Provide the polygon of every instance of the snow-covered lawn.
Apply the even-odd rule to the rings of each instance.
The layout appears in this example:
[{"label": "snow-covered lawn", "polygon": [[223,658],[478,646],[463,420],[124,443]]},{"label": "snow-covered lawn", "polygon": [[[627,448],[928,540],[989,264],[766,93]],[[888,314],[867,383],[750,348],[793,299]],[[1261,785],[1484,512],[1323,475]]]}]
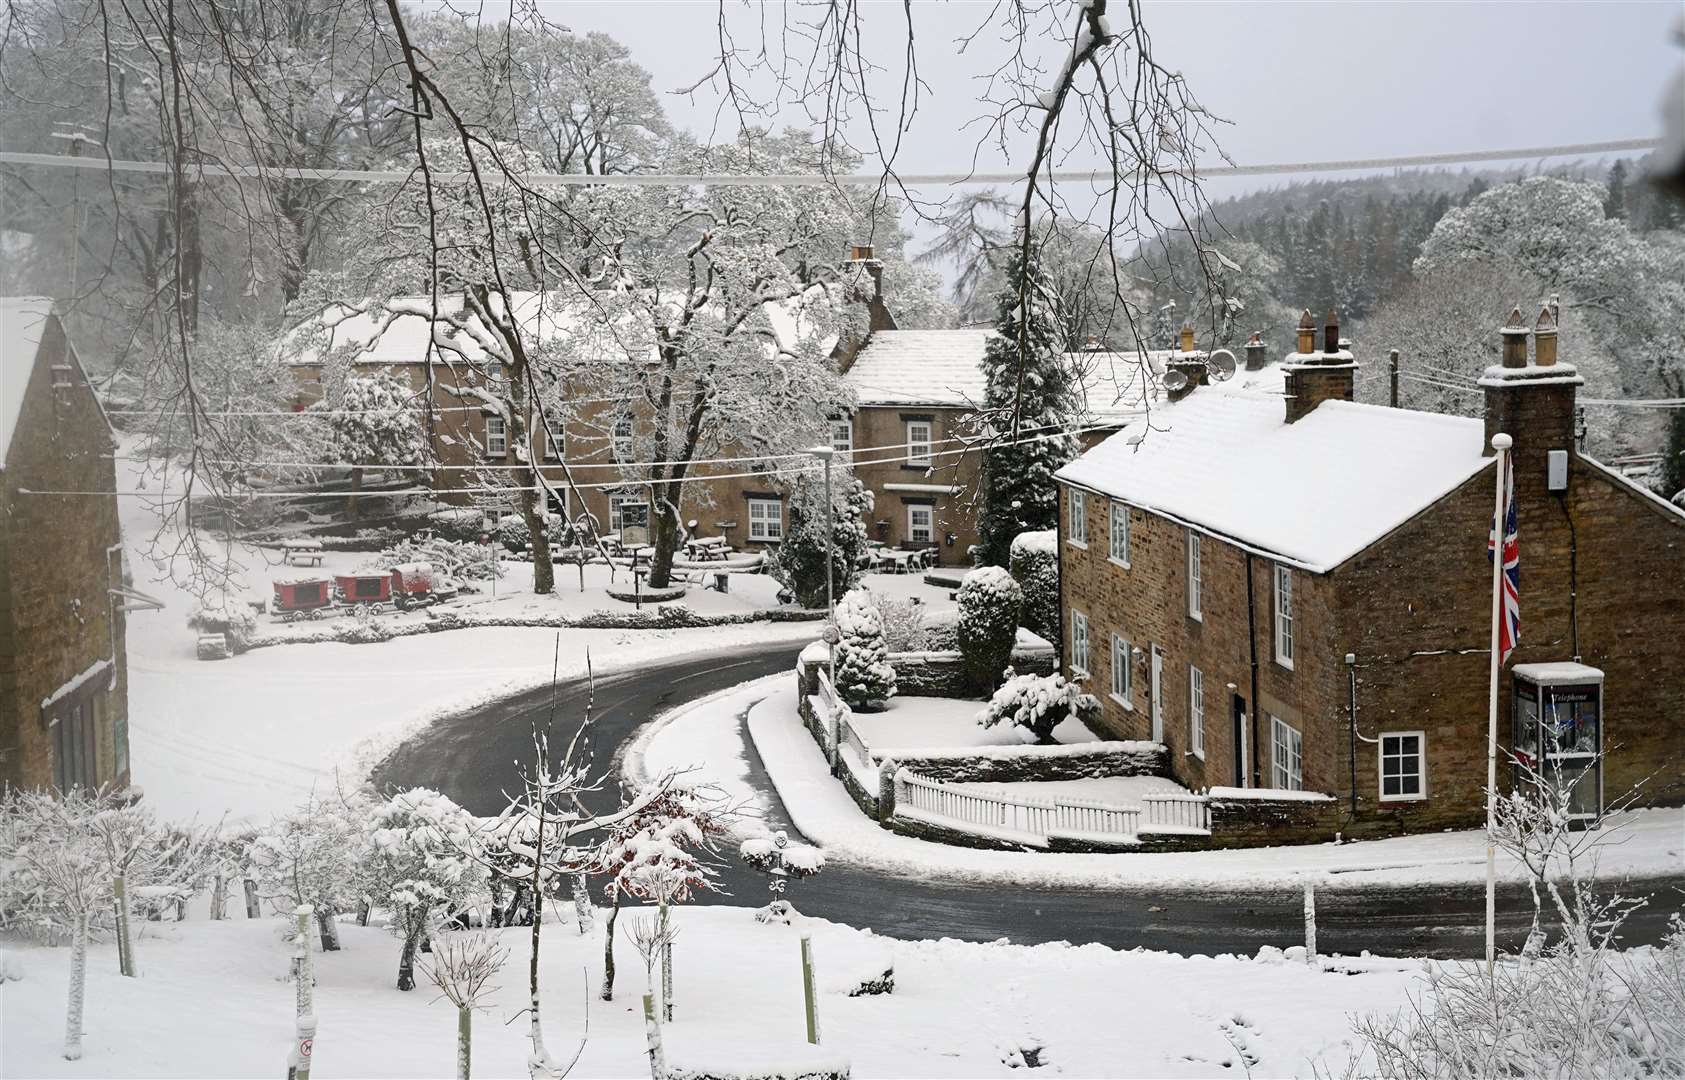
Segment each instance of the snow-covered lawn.
[{"label": "snow-covered lawn", "polygon": [[[823,1051],[850,1059],[855,1077],[971,1077],[1023,1075],[1006,1063],[1029,1047],[1041,1047],[1043,1069],[1067,1076],[1223,1077],[1308,1075],[1316,1064],[1339,1070],[1352,1008],[1393,1011],[1421,979],[1419,963],[1363,960],[1313,968],[1268,949],[1260,960],[1179,956],[1098,946],[975,944],[952,940],[900,942],[819,920],[800,919],[794,927],[758,925],[747,908],[709,907],[677,910],[675,1019],[666,1029],[671,1064],[727,1062],[739,1069],[805,1053],[798,936],[811,933],[819,979]],[[78,1063],[61,1059],[68,949],[19,948],[24,979],[0,985],[0,1064],[8,1077],[250,1077],[283,1075],[293,1029],[294,998],[281,919],[223,922],[145,923],[137,951],[143,977],[121,978],[109,943],[90,950],[85,1055]],[[393,989],[399,943],[380,929],[345,924],[343,951],[316,955],[314,1075],[325,1078],[447,1076],[452,1074],[456,1017],[425,980],[408,994]],[[588,1038],[573,1076],[648,1077],[639,996],[646,990],[642,966],[624,931],[645,912],[629,910],[620,917],[615,1001],[599,1002],[604,918],[584,937],[564,918],[546,924],[543,950],[544,1020],[550,1052],[566,1061],[589,1020]],[[504,1077],[526,1075],[525,1019],[508,1022],[525,1005],[528,930],[499,932],[510,953],[489,1010],[475,1020],[473,1075]],[[896,988],[889,996],[846,997],[846,987],[889,960]]]},{"label": "snow-covered lawn", "polygon": [[[625,759],[625,770],[636,778],[670,765],[692,764],[742,799],[754,796],[740,748],[730,748],[727,739],[741,737],[738,717],[748,710],[747,729],[792,822],[806,838],[824,848],[828,860],[917,877],[1061,887],[1295,887],[1308,878],[1330,886],[1392,884],[1464,883],[1484,880],[1485,834],[1471,830],[1348,843],[1205,852],[1132,852],[1120,854],[1060,854],[963,849],[893,834],[866,817],[830,774],[823,756],[797,715],[793,674],[757,680],[670,715]],[[1611,814],[1599,836],[1598,874],[1609,878],[1677,873],[1685,861],[1685,809],[1671,808]],[[1523,880],[1522,867],[1500,855],[1499,873],[1506,879]]]},{"label": "snow-covered lawn", "polygon": [[[584,673],[588,651],[597,672],[621,670],[687,653],[729,650],[763,642],[801,643],[815,635],[813,623],[753,624],[682,630],[618,630],[478,628],[357,645],[324,643],[265,648],[219,662],[199,662],[186,620],[195,596],[144,557],[158,524],[150,499],[119,499],[135,586],[165,602],[164,610],[132,612],[128,617],[129,733],[132,779],[163,819],[260,819],[296,807],[310,791],[357,783],[382,754],[434,717],[546,683],[556,663],[563,679]],[[516,564],[513,583],[529,591],[508,596],[505,582],[499,582],[500,604],[566,603],[570,567],[558,567],[559,597],[547,599],[530,594],[530,565]],[[271,554],[242,546],[235,550],[255,588],[266,594]],[[327,552],[323,569],[350,568],[367,555]],[[119,458],[119,489],[135,491],[134,460]],[[748,581],[751,598],[772,579],[736,576],[732,585]]]},{"label": "snow-covered lawn", "polygon": [[[896,696],[879,712],[855,712],[850,718],[850,724],[869,748],[878,753],[891,749],[936,748],[958,749],[977,746],[1011,746],[1023,744],[1016,728],[1006,725],[984,728],[975,719],[986,703],[975,700],[906,696]],[[1079,720],[1071,718],[1060,724],[1053,732],[1056,741],[1069,744],[1097,741],[1098,737]]]}]

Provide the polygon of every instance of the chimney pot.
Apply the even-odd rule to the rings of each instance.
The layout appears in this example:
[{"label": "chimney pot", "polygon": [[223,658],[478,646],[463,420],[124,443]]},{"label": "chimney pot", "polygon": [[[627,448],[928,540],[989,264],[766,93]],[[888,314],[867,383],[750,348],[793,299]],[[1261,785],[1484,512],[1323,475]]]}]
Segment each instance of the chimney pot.
[{"label": "chimney pot", "polygon": [[856,244],[851,246],[851,253],[850,257],[851,261],[865,261],[874,259],[873,246],[869,244]]},{"label": "chimney pot", "polygon": [[1541,367],[1553,366],[1557,361],[1558,333],[1556,321],[1549,304],[1542,306],[1534,328],[1534,345],[1535,363]]},{"label": "chimney pot", "polygon": [[1253,332],[1245,346],[1245,362],[1246,370],[1251,371],[1261,370],[1266,365],[1266,348],[1258,332]]},{"label": "chimney pot", "polygon": [[1340,343],[1337,311],[1331,307],[1326,316],[1324,328],[1324,341],[1323,352],[1331,354],[1340,352]]},{"label": "chimney pot", "polygon": [[1517,305],[1512,310],[1505,324],[1501,329],[1502,343],[1502,366],[1508,368],[1521,368],[1527,366],[1527,338],[1528,330],[1520,309]]},{"label": "chimney pot", "polygon": [[1296,351],[1300,354],[1309,354],[1315,352],[1315,320],[1308,308],[1303,311],[1297,326],[1297,346]]},{"label": "chimney pot", "polygon": [[1195,349],[1195,331],[1191,321],[1184,321],[1180,329],[1179,342],[1180,351],[1184,353],[1192,353]]}]

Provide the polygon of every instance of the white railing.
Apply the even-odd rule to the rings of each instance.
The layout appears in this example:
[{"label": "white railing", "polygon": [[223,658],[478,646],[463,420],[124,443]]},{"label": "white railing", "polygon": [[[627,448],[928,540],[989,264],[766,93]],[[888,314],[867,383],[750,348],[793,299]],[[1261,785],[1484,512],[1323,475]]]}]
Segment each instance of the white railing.
[{"label": "white railing", "polygon": [[1044,846],[1051,834],[1077,834],[1131,840],[1139,830],[1140,808],[1078,799],[1041,799],[1007,794],[975,787],[932,780],[902,769],[896,773],[896,813],[909,808],[917,817],[940,819],[938,823],[989,835],[1006,835]]},{"label": "white railing", "polygon": [[1202,830],[1210,832],[1210,812],[1207,798],[1203,795],[1178,793],[1165,793],[1143,795],[1144,827],[1150,830]]},{"label": "white railing", "polygon": [[847,719],[840,719],[837,726],[839,751],[850,753],[861,768],[868,772],[873,769],[873,760],[865,743]]}]

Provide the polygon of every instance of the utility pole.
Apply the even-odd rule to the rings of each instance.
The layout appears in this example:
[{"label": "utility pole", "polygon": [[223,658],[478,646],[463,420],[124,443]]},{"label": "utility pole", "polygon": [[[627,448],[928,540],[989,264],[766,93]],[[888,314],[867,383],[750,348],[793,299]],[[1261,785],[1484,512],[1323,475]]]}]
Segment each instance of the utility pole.
[{"label": "utility pole", "polygon": [[1389,351],[1390,407],[1399,408],[1400,350],[1393,349]]},{"label": "utility pole", "polygon": [[[826,563],[825,586],[827,610],[830,622],[834,627],[835,605],[833,587],[835,554],[834,511],[832,496],[831,465],[836,452],[833,446],[816,446],[803,452],[807,455],[822,460],[824,468],[824,491],[826,538]],[[828,652],[828,673],[834,689],[835,683],[834,642]]]}]

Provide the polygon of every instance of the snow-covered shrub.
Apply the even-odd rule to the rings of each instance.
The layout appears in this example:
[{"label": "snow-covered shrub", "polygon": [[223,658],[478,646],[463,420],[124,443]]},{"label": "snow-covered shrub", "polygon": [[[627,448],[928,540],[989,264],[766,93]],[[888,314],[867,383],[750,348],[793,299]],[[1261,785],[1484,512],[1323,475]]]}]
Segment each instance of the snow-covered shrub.
[{"label": "snow-covered shrub", "polygon": [[483,514],[475,507],[441,507],[428,513],[426,519],[428,528],[432,529],[435,535],[448,540],[474,542],[486,531]]},{"label": "snow-covered shrub", "polygon": [[[511,553],[525,550],[531,545],[531,532],[522,516],[518,514],[508,514],[499,518],[497,526],[497,538]],[[544,516],[546,537],[552,545],[574,543],[574,528],[561,514],[549,513]]]},{"label": "snow-covered shrub", "polygon": [[987,706],[977,714],[977,722],[985,728],[1004,723],[1014,725],[1025,742],[1052,743],[1052,731],[1066,719],[1074,717],[1087,723],[1099,714],[1099,701],[1059,675],[1020,675],[1009,679],[995,692]]},{"label": "snow-covered shrub", "polygon": [[333,632],[333,639],[346,643],[357,644],[367,644],[382,643],[392,640],[394,635],[390,624],[384,621],[367,605],[359,605],[350,611],[351,620],[349,625]]},{"label": "snow-covered shrub", "polygon": [[827,549],[823,476],[801,473],[789,499],[789,526],[773,556],[772,571],[806,609],[823,608],[826,596],[826,563],[828,551],[835,557],[830,568],[833,596],[840,596],[852,589],[859,577],[858,562],[867,544],[866,521],[873,509],[873,495],[845,469],[832,471],[832,528],[831,547]]},{"label": "snow-covered shrub", "polygon": [[398,794],[376,808],[367,824],[362,862],[374,903],[392,910],[394,928],[403,940],[397,985],[401,991],[414,988],[414,956],[432,921],[468,903],[484,886],[484,875],[474,857],[477,841],[474,818],[447,797],[430,789],[417,788]]},{"label": "snow-covered shrub", "polygon": [[982,692],[989,693],[999,686],[1010,660],[1023,603],[1023,591],[1007,570],[997,566],[984,566],[968,572],[963,579],[958,595],[957,643],[972,682]]},{"label": "snow-covered shrub", "polygon": [[887,660],[888,651],[881,618],[870,591],[860,588],[848,592],[836,606],[836,627],[839,637],[835,653],[836,692],[851,706],[863,709],[880,705],[895,694],[895,672]]},{"label": "snow-covered shrub", "polygon": [[380,572],[395,566],[411,563],[427,563],[451,578],[459,580],[489,580],[494,576],[502,577],[504,571],[494,547],[471,541],[457,541],[436,537],[428,539],[404,539],[384,549],[358,567],[362,572]]},{"label": "snow-covered shrub", "polygon": [[361,895],[358,859],[368,807],[360,801],[347,802],[320,800],[313,795],[294,812],[274,819],[252,839],[245,851],[247,870],[259,887],[259,894],[279,914],[290,917],[300,905],[311,905],[316,912],[323,951],[339,949],[335,914],[354,908]]},{"label": "snow-covered shrub", "polygon": [[1056,529],[1020,533],[1011,543],[1009,572],[1022,588],[1023,604],[1020,618],[1023,625],[1048,642],[1058,643],[1059,638],[1060,600]]},{"label": "snow-covered shrub", "polygon": [[256,634],[258,622],[255,610],[238,597],[221,596],[206,599],[192,606],[187,619],[188,627],[199,634],[225,634],[231,649],[237,653],[245,652],[252,637]]},{"label": "snow-covered shrub", "polygon": [[924,613],[925,605],[917,598],[900,599],[885,597],[876,601],[887,649],[890,654],[925,650]]},{"label": "snow-covered shrub", "polygon": [[372,375],[350,375],[343,380],[337,395],[323,398],[318,410],[326,413],[330,459],[352,467],[348,513],[355,518],[358,497],[365,469],[387,466],[416,466],[426,464],[430,456],[421,411],[417,406],[419,395],[390,373],[380,372]]}]

